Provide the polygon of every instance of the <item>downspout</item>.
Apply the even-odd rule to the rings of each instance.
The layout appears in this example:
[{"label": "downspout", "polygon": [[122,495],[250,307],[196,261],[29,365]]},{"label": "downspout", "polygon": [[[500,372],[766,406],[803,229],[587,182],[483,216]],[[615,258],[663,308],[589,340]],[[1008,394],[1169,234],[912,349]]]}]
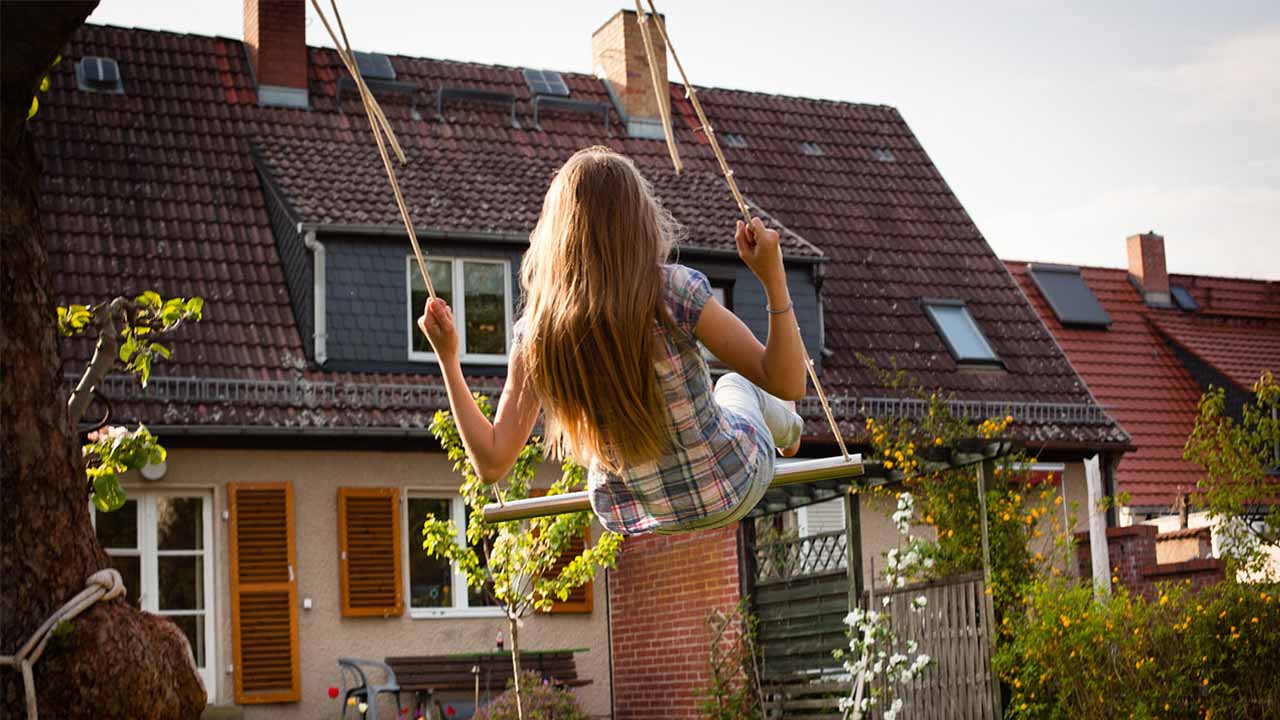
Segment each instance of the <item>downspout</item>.
[{"label": "downspout", "polygon": [[313,253],[313,315],[314,357],[317,366],[323,366],[327,359],[326,302],[325,246],[316,237],[316,230],[308,230],[303,235],[304,246]]}]

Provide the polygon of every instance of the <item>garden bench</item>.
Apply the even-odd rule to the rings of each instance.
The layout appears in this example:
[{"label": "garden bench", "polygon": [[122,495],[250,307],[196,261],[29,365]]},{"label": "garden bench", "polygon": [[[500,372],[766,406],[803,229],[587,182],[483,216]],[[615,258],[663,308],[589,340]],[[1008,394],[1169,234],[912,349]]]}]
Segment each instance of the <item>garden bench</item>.
[{"label": "garden bench", "polygon": [[[464,693],[469,695],[475,692],[477,675],[473,670],[478,668],[479,686],[485,697],[504,691],[512,677],[511,653],[507,651],[426,656],[404,656],[386,657],[385,661],[394,671],[402,692],[409,692],[434,698],[441,693]],[[554,685],[562,687],[579,687],[591,684],[592,680],[578,677],[574,654],[585,649],[520,651],[521,666],[524,671],[535,673]]]}]

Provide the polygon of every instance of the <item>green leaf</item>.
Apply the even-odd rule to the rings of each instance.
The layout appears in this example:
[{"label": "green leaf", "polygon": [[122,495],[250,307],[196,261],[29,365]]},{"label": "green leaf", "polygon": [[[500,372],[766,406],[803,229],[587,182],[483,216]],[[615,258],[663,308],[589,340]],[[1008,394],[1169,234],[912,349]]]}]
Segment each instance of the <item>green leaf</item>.
[{"label": "green leaf", "polygon": [[118,351],[118,355],[121,362],[128,363],[133,356],[137,348],[135,340],[130,336],[122,343],[121,343]]},{"label": "green leaf", "polygon": [[192,297],[186,301],[185,309],[187,313],[191,315],[196,320],[201,319],[204,302],[202,298],[198,297]]},{"label": "green leaf", "polygon": [[42,80],[39,88],[40,92],[46,92],[50,89],[51,83],[49,76],[46,74]]},{"label": "green leaf", "polygon": [[137,296],[135,302],[140,305],[150,309],[160,309],[162,301],[160,295],[154,291],[148,290]]},{"label": "green leaf", "polygon": [[116,474],[112,472],[104,472],[93,479],[95,507],[102,512],[112,512],[123,506],[127,497],[120,484]]},{"label": "green leaf", "polygon": [[30,108],[27,116],[27,120],[29,120],[37,114],[39,106],[39,102],[37,97],[33,95]]},{"label": "green leaf", "polygon": [[150,348],[152,352],[162,356],[166,359],[171,359],[171,351],[163,345],[159,343],[151,343]]}]

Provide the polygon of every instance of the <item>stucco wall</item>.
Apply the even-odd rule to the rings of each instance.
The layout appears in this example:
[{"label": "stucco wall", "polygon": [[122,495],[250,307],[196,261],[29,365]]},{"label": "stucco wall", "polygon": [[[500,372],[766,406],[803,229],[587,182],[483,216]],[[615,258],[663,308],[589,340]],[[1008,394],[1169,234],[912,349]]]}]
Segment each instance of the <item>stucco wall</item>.
[{"label": "stucco wall", "polygon": [[[443,654],[493,649],[498,630],[507,631],[503,618],[449,618],[415,619],[408,616],[387,619],[341,618],[340,613],[337,522],[337,487],[342,486],[399,487],[402,497],[407,489],[456,491],[458,481],[441,453],[349,451],[189,449],[170,450],[167,475],[159,482],[149,484],[134,477],[132,485],[152,489],[204,489],[213,492],[215,595],[217,688],[210,688],[211,702],[232,703],[234,683],[226,668],[232,662],[227,527],[222,513],[227,509],[226,483],[236,482],[292,481],[294,494],[297,561],[301,703],[245,706],[245,718],[315,718],[336,716],[337,703],[327,697],[327,687],[338,684],[337,656],[379,659],[392,655]],[[521,649],[590,648],[577,656],[579,675],[594,682],[576,691],[583,708],[594,716],[607,716],[610,708],[606,592],[602,575],[593,590],[595,605],[591,614],[537,616],[527,619],[521,633]],[[543,482],[548,484],[555,476],[548,465]],[[311,610],[300,609],[305,597],[312,600]]]}]

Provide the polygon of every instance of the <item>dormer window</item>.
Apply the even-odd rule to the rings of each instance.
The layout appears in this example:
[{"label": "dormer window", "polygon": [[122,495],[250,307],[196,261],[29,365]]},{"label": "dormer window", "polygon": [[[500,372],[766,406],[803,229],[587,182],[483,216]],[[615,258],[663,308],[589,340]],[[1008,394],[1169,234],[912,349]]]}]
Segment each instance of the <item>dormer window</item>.
[{"label": "dormer window", "polygon": [[113,58],[98,56],[85,56],[75,65],[78,88],[83,91],[117,94],[123,94],[123,84],[118,64]]},{"label": "dormer window", "polygon": [[960,363],[985,364],[1000,364],[1000,360],[969,312],[963,301],[930,299],[923,302],[926,312],[956,361]]},{"label": "dormer window", "polygon": [[[431,281],[438,297],[448,302],[453,311],[458,330],[461,363],[505,365],[510,342],[512,315],[511,275],[509,261],[477,258],[446,258],[431,256],[426,262]],[[408,359],[412,361],[434,361],[435,357],[428,342],[416,325],[428,298],[415,258],[411,255],[406,258],[408,318]]]}]

